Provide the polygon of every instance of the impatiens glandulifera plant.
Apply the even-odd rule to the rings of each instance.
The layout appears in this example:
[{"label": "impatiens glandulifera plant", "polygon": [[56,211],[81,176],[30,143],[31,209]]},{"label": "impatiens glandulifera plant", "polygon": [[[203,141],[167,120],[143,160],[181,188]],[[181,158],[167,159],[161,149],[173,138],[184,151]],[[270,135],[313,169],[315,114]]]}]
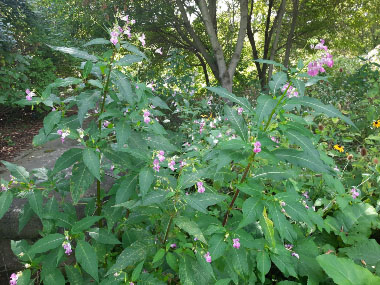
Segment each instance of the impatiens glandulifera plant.
[{"label": "impatiens glandulifera plant", "polygon": [[[28,200],[20,216],[19,230],[35,215],[42,221],[41,238],[32,244],[26,241],[12,241],[12,250],[26,266],[25,270],[11,276],[13,284],[27,284],[32,280],[46,284],[136,284],[271,284],[287,280],[307,284],[333,282],[340,284],[378,284],[379,280],[377,267],[380,245],[370,236],[379,227],[378,212],[367,200],[366,193],[360,191],[360,184],[348,185],[335,169],[334,159],[327,155],[323,137],[314,134],[314,117],[321,116],[338,118],[355,129],[354,124],[335,108],[305,95],[305,87],[325,78],[305,73],[302,61],[294,68],[287,69],[279,63],[265,61],[280,68],[269,83],[269,93],[260,95],[255,106],[246,98],[237,96],[219,87],[207,87],[227,102],[219,113],[185,121],[178,132],[166,129],[161,122],[171,111],[165,99],[155,95],[151,85],[132,81],[127,72],[130,65],[148,59],[140,50],[122,38],[123,33],[116,24],[110,32],[110,39],[96,39],[85,45],[107,45],[111,48],[99,57],[75,48],[51,47],[85,60],[81,78],[60,79],[49,85],[41,95],[25,99],[25,104],[44,104],[54,109],[44,120],[44,126],[33,140],[36,146],[57,138],[77,140],[79,144],[58,157],[53,169],[35,169],[31,174],[22,167],[3,161],[12,174],[11,181],[1,180],[0,218],[6,213],[14,197],[22,197]],[[78,95],[62,98],[54,94],[57,88],[75,85]],[[105,189],[101,184],[107,179],[113,179],[112,187]],[[211,103],[200,107],[205,112],[210,112]],[[193,115],[191,103],[184,110]],[[95,193],[89,193],[92,184],[96,184]],[[140,43],[145,44],[145,36],[139,36]],[[78,113],[69,112],[75,105]]]}]

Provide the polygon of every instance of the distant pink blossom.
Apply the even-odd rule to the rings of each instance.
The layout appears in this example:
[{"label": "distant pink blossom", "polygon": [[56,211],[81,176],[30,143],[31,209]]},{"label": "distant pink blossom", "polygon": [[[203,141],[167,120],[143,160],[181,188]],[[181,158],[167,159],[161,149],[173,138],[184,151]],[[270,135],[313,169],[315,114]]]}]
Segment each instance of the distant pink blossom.
[{"label": "distant pink blossom", "polygon": [[62,246],[65,250],[65,254],[68,255],[70,255],[72,252],[72,250],[70,242],[66,241],[64,241],[62,245]]},{"label": "distant pink blossom", "polygon": [[252,150],[256,153],[257,153],[261,152],[261,143],[258,141],[254,143],[254,150]]},{"label": "distant pink blossom", "polygon": [[357,188],[355,187],[353,187],[350,192],[352,193],[352,198],[355,199],[360,195],[360,194]]},{"label": "distant pink blossom", "polygon": [[12,285],[17,285],[18,275],[16,273],[12,273],[10,277],[10,281],[9,284]]},{"label": "distant pink blossom", "polygon": [[203,186],[203,182],[199,181],[198,183],[197,181],[198,192],[200,193],[204,193],[205,191],[205,187]]},{"label": "distant pink blossom", "polygon": [[158,48],[160,49],[156,49],[155,52],[156,53],[162,55],[163,54],[162,49],[163,48]]},{"label": "distant pink blossom", "polygon": [[207,252],[204,256],[204,257],[206,261],[206,262],[211,263],[212,261],[212,260],[211,256],[209,252]]},{"label": "distant pink blossom", "polygon": [[165,155],[164,157],[165,153],[163,150],[160,150],[158,154],[157,153],[157,157],[161,163],[162,162],[165,160]]},{"label": "distant pink blossom", "polygon": [[178,246],[174,243],[169,246],[172,248],[176,248]]},{"label": "distant pink blossom", "polygon": [[233,247],[237,249],[241,248],[240,247],[240,243],[239,240],[240,242],[239,238],[235,238],[237,239],[233,239]]},{"label": "distant pink blossom", "polygon": [[244,109],[241,107],[240,106],[237,110],[238,114],[241,115],[242,114]]},{"label": "distant pink blossom", "polygon": [[168,163],[168,168],[169,168],[173,171],[175,171],[177,169],[173,166],[175,166],[175,162],[176,161],[172,160]]},{"label": "distant pink blossom", "polygon": [[159,172],[160,169],[159,160],[155,159],[153,162],[153,167],[154,171]]},{"label": "distant pink blossom", "polygon": [[144,48],[146,43],[145,40],[145,34],[143,34],[139,37],[138,38],[138,39],[141,43],[143,46]]}]

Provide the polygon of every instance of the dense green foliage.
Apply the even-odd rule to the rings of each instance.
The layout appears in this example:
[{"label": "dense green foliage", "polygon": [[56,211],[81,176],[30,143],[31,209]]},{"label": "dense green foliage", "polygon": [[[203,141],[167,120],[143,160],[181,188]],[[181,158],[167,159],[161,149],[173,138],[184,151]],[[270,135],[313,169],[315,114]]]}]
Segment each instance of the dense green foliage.
[{"label": "dense green foliage", "polygon": [[[18,284],[42,283],[47,284],[90,284],[295,284],[380,284],[380,219],[380,167],[379,163],[380,95],[379,58],[337,58],[329,74],[310,75],[310,64],[315,62],[325,48],[303,49],[296,40],[290,67],[265,58],[253,61],[248,46],[244,47],[234,80],[234,94],[219,86],[220,82],[194,51],[171,43],[164,32],[172,29],[168,25],[155,36],[143,14],[132,28],[148,34],[145,50],[138,48],[146,40],[139,34],[130,38],[116,32],[122,24],[125,31],[129,23],[110,15],[107,20],[116,22],[112,27],[91,26],[113,6],[100,2],[68,9],[79,1],[37,1],[46,6],[53,3],[47,13],[51,19],[58,18],[66,25],[62,35],[41,48],[45,56],[33,50],[34,56],[8,50],[4,81],[8,83],[0,103],[53,109],[45,117],[43,127],[32,143],[37,146],[59,138],[76,140],[79,144],[58,157],[53,169],[40,168],[29,172],[20,166],[2,160],[12,174],[11,181],[1,180],[0,218],[5,214],[15,197],[24,198],[28,201],[20,217],[20,231],[34,215],[42,221],[41,238],[35,242],[12,241],[12,250],[27,268],[16,275]],[[228,55],[234,47],[227,41],[238,33],[224,27],[219,30],[224,54]],[[300,7],[300,29],[306,28],[307,6],[318,8],[322,1],[311,1]],[[375,32],[350,51],[369,51],[377,41]],[[255,67],[262,67],[274,67],[264,87]],[[146,12],[165,15],[174,8],[156,1],[157,7]],[[191,23],[206,43],[208,38],[199,18]],[[265,4],[255,1],[258,6],[253,15],[264,15]],[[323,9],[317,18],[321,24],[331,16]],[[102,183],[108,179],[113,180],[111,189],[104,189]],[[34,89],[13,97],[12,90]],[[350,20],[354,21],[369,7],[365,6]],[[336,51],[344,40],[337,32]],[[233,19],[232,10],[240,5],[234,4],[225,14]],[[317,44],[314,38],[307,38],[301,44]],[[376,25],[376,19],[370,17],[369,31]],[[140,0],[129,5],[140,11]],[[265,33],[265,22],[261,20],[259,32]],[[40,70],[51,70],[39,79]],[[88,33],[97,37],[87,43]],[[282,54],[277,52],[275,59],[282,61]],[[284,25],[291,25],[285,15]],[[84,13],[89,8],[97,13]],[[161,26],[164,18],[156,18]],[[328,26],[319,31],[328,33]],[[157,48],[164,46],[162,55]],[[345,15],[334,15],[338,20]]]}]

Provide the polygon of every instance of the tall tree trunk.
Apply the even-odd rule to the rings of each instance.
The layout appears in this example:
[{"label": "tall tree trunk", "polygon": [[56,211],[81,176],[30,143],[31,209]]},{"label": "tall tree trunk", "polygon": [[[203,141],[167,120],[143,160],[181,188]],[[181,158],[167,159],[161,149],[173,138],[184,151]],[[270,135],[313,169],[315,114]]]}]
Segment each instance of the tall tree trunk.
[{"label": "tall tree trunk", "polygon": [[283,63],[285,67],[288,67],[290,55],[291,50],[293,41],[294,33],[297,21],[299,10],[299,0],[293,0],[293,6],[292,21],[290,30],[288,36],[286,44],[286,50],[284,59],[284,63]]},{"label": "tall tree trunk", "polygon": [[[281,30],[282,21],[284,13],[285,13],[286,1],[287,0],[282,0],[279,10],[277,25],[276,29],[276,33],[272,46],[270,54],[270,60],[274,60],[275,55],[277,48],[278,43]],[[268,76],[268,80],[270,80],[272,76],[273,70],[273,65],[270,65],[269,67]]]}]

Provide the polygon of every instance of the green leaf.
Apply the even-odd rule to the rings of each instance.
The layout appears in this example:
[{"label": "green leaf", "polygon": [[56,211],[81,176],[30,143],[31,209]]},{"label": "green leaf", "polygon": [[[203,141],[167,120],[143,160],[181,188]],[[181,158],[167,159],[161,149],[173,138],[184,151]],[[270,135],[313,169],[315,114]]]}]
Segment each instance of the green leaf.
[{"label": "green leaf", "polygon": [[344,258],[339,258],[332,254],[325,254],[317,257],[318,262],[329,277],[331,277],[335,283],[340,285],[351,284],[359,285],[360,284],[364,285],[369,284],[380,284],[380,277],[373,275],[369,270],[362,267],[356,264],[351,260]]},{"label": "green leaf", "polygon": [[291,242],[293,242],[297,237],[297,235],[289,221],[286,219],[285,215],[281,212],[281,208],[278,201],[273,203],[268,203],[269,209],[269,214],[272,219],[274,224],[274,228],[278,231],[282,240],[287,240]]},{"label": "green leaf", "polygon": [[91,55],[84,51],[79,50],[75,48],[67,47],[58,47],[50,45],[47,45],[54,50],[62,52],[68,54],[72,55],[74,57],[95,62],[97,61],[97,57],[93,55]]},{"label": "green leaf", "polygon": [[144,168],[140,171],[139,176],[139,184],[141,193],[143,197],[148,193],[148,191],[152,184],[154,180],[154,176],[153,171],[151,168]]},{"label": "green leaf", "polygon": [[208,244],[207,243],[202,232],[198,226],[195,222],[190,220],[189,218],[180,216],[174,219],[175,224],[181,229],[193,236],[195,237],[202,242],[206,244]]},{"label": "green leaf", "polygon": [[62,246],[63,241],[65,240],[65,236],[61,234],[55,233],[56,234],[51,234],[44,237],[40,239],[35,243],[32,245],[28,253],[32,255],[39,253],[43,253],[56,248],[60,246]]},{"label": "green leaf", "polygon": [[327,116],[332,117],[336,117],[342,119],[343,121],[357,129],[358,129],[355,125],[348,117],[344,116],[341,112],[331,105],[326,105],[321,102],[317,99],[305,96],[301,98],[294,98],[291,100],[292,104],[299,104],[313,108],[316,111],[326,115]]},{"label": "green leaf", "polygon": [[100,182],[100,161],[99,154],[94,151],[94,150],[89,148],[85,148],[83,151],[83,161],[86,166],[92,175],[95,176]]},{"label": "green leaf", "polygon": [[131,281],[136,281],[140,276],[145,260],[141,262],[135,267],[135,268],[132,273],[131,279],[133,280]]},{"label": "green leaf", "polygon": [[248,140],[248,130],[247,125],[243,117],[244,116],[238,115],[237,111],[225,104],[224,111],[228,119],[228,121],[232,126],[236,132],[242,139],[243,141],[247,142]]},{"label": "green leaf", "polygon": [[158,150],[162,150],[172,152],[174,152],[178,150],[179,149],[172,144],[170,142],[168,139],[160,135],[147,134],[143,139],[145,140],[150,147]]},{"label": "green leaf", "polygon": [[205,174],[205,169],[201,169],[199,170],[195,170],[194,172],[186,173],[187,172],[182,172],[182,174],[179,178],[178,183],[178,188],[180,189],[184,189],[188,188],[192,186],[202,178]]},{"label": "green leaf", "polygon": [[215,285],[229,285],[231,281],[231,279],[229,278],[227,279],[221,279],[216,282]]},{"label": "green leaf", "polygon": [[173,193],[163,190],[155,190],[150,192],[145,196],[143,197],[142,201],[142,205],[145,206],[151,205],[154,204],[160,204],[166,200],[168,195],[168,193]]},{"label": "green leaf", "polygon": [[[276,266],[285,276],[290,275],[294,277],[298,277],[294,267],[294,261],[292,260],[296,259],[296,257],[292,257],[289,251],[284,248],[283,244],[279,244],[277,248],[275,248],[273,252],[270,253],[270,256],[272,261]],[[278,252],[276,253],[272,253],[274,252]]]},{"label": "green leaf", "polygon": [[165,255],[165,250],[162,248],[158,250],[155,255],[152,262],[155,263],[161,260]]},{"label": "green leaf", "polygon": [[43,200],[41,191],[37,190],[34,191],[28,194],[27,199],[28,197],[29,204],[33,210],[36,215],[41,218],[42,218],[43,210]]},{"label": "green leaf", "polygon": [[78,240],[77,246],[75,250],[75,256],[77,261],[85,271],[89,274],[98,282],[99,282],[98,273],[98,261],[96,253],[94,249],[91,245],[86,242],[82,240]]},{"label": "green leaf", "polygon": [[275,94],[277,90],[283,87],[283,86],[287,81],[287,74],[284,72],[277,72],[272,76],[272,80],[268,83],[269,87],[273,94]]},{"label": "green leaf", "polygon": [[84,118],[89,110],[94,108],[96,104],[100,97],[100,91],[98,90],[89,90],[84,92],[82,92],[78,97],[77,95],[78,115],[78,119],[81,126],[82,126]]},{"label": "green leaf", "polygon": [[272,152],[277,158],[281,160],[285,160],[290,163],[300,167],[304,167],[314,171],[318,173],[329,173],[332,171],[320,160],[318,160],[313,157],[311,157],[306,152],[294,150],[292,149],[280,149]]},{"label": "green leaf", "polygon": [[70,182],[70,190],[72,198],[74,204],[76,204],[85,193],[92,184],[94,180],[94,177],[83,163],[79,163],[79,164],[73,166],[72,176]]},{"label": "green leaf", "polygon": [[122,270],[126,267],[128,266],[135,265],[135,264],[144,260],[147,254],[148,248],[147,246],[139,241],[134,242],[131,246],[124,249],[121,254],[117,257],[116,262],[109,270],[106,275],[109,275]]},{"label": "green leaf", "polygon": [[114,245],[115,244],[121,244],[121,243],[113,234],[102,228],[91,228],[88,232],[91,237],[99,243],[106,244]]},{"label": "green leaf", "polygon": [[56,160],[53,171],[53,175],[64,169],[65,169],[71,166],[82,158],[82,154],[83,150],[79,148],[71,148],[65,152]]},{"label": "green leaf", "polygon": [[261,225],[266,239],[272,248],[276,248],[276,244],[274,232],[274,227],[273,222],[269,219],[267,215],[266,209],[264,206],[264,208],[261,219],[260,220],[260,225]]},{"label": "green leaf", "polygon": [[3,192],[0,196],[0,219],[3,217],[8,210],[11,205],[13,200],[13,196],[11,192],[9,191],[5,191],[7,192]]},{"label": "green leaf", "polygon": [[126,202],[129,198],[135,191],[137,183],[138,176],[136,175],[132,175],[125,177],[121,183],[120,186],[117,191],[116,196],[116,204],[120,204]]},{"label": "green leaf", "polygon": [[375,266],[379,261],[380,263],[380,246],[375,239],[370,239],[365,241],[358,243],[351,247],[347,247],[339,249],[339,251],[345,253],[349,258],[353,260],[358,261],[364,260],[368,266]]},{"label": "green leaf", "polygon": [[133,53],[142,57],[145,59],[148,59],[143,52],[142,52],[135,46],[131,44],[127,43],[125,44],[123,44],[122,47]]},{"label": "green leaf", "polygon": [[320,161],[320,165],[324,163],[320,160],[320,156],[319,153],[314,146],[311,140],[305,136],[293,129],[288,129],[285,133],[291,143],[299,146],[307,153],[315,159],[315,160]]},{"label": "green leaf", "polygon": [[30,277],[31,279],[31,272],[28,268],[27,270],[22,271],[22,275],[17,279],[17,285],[29,285],[31,282]]},{"label": "green leaf", "polygon": [[212,277],[205,269],[203,265],[205,265],[198,262],[193,258],[185,254],[181,256],[179,264],[179,275],[181,282],[181,284],[185,285],[202,284],[210,284],[210,280]]},{"label": "green leaf", "polygon": [[93,63],[91,61],[87,61],[84,67],[83,74],[83,78],[85,78],[86,79],[91,72],[93,67]]},{"label": "green leaf", "polygon": [[232,102],[239,104],[240,106],[244,108],[244,110],[251,112],[253,111],[253,109],[251,105],[247,99],[242,97],[237,97],[233,94],[227,91],[225,88],[221,87],[206,87],[206,89],[207,89],[223,98],[225,98],[231,101]]},{"label": "green leaf", "polygon": [[167,252],[166,259],[167,262],[171,269],[175,271],[176,272],[178,272],[178,261],[174,254],[170,253],[172,252]]},{"label": "green leaf", "polygon": [[49,268],[43,268],[41,272],[41,277],[43,281],[43,284],[50,285],[50,284],[59,285],[65,285],[65,279],[63,275],[59,269],[57,268],[51,267],[47,267]]},{"label": "green leaf", "polygon": [[103,89],[103,85],[99,80],[95,80],[91,79],[92,80],[88,80],[88,83],[93,86],[97,87],[101,89]]},{"label": "green leaf", "polygon": [[256,222],[256,221],[259,217],[264,209],[263,206],[262,200],[260,196],[256,195],[256,196],[248,198],[246,201],[244,201],[242,209],[243,213],[243,218],[239,225],[239,228],[245,227],[247,225]]},{"label": "green leaf", "polygon": [[70,285],[82,285],[84,282],[81,274],[78,268],[71,266],[65,265],[65,271]]},{"label": "green leaf", "polygon": [[121,96],[120,100],[126,100],[129,104],[133,105],[134,103],[134,94],[132,91],[131,85],[127,77],[121,72],[117,70],[112,70],[111,73],[111,77],[113,82],[117,87],[119,91]]},{"label": "green leaf", "polygon": [[137,62],[141,62],[143,59],[143,57],[138,55],[129,54],[125,55],[125,56],[115,63],[115,65],[120,66],[128,66],[132,64]]},{"label": "green leaf", "polygon": [[293,86],[297,89],[297,91],[301,97],[304,96],[305,92],[305,82],[301,81],[303,80],[294,79],[291,81]]},{"label": "green leaf", "polygon": [[259,276],[262,283],[264,283],[265,279],[265,275],[270,271],[271,266],[271,262],[270,258],[268,254],[265,250],[261,250],[263,251],[259,251],[256,256],[257,268],[259,270],[260,274]]},{"label": "green leaf", "polygon": [[256,175],[252,176],[251,180],[258,179],[269,179],[281,181],[282,180],[290,178],[294,176],[294,172],[291,171],[287,169],[285,170],[283,170],[277,167],[262,167],[262,168]]},{"label": "green leaf", "polygon": [[92,45],[104,45],[112,43],[110,41],[103,38],[96,38],[92,40],[83,45],[83,47],[86,47]]},{"label": "green leaf", "polygon": [[76,85],[81,83],[83,81],[79,78],[72,77],[69,77],[65,78],[59,78],[53,83],[49,85],[50,88],[65,87],[72,85]]},{"label": "green leaf", "polygon": [[229,257],[232,263],[233,267],[238,274],[239,275],[248,275],[248,268],[247,251],[242,249],[234,249],[234,248],[230,250],[229,253],[228,257]]},{"label": "green leaf", "polygon": [[212,193],[194,193],[196,194],[186,195],[184,199],[188,205],[195,209],[206,214],[208,213],[207,207],[217,204],[226,199],[226,197],[224,196]]},{"label": "green leaf", "polygon": [[46,136],[50,134],[54,127],[56,125],[60,122],[62,114],[61,115],[61,111],[55,111],[51,112],[45,117],[43,122],[44,124],[44,131]]},{"label": "green leaf", "polygon": [[209,251],[213,261],[217,260],[220,257],[224,255],[227,245],[225,241],[224,243],[224,235],[220,234],[214,234],[209,241]]},{"label": "green leaf", "polygon": [[165,109],[170,110],[170,108],[168,106],[160,97],[156,96],[152,98],[149,98],[149,99],[154,106],[159,107],[162,109]]},{"label": "green leaf", "polygon": [[116,136],[117,144],[118,148],[123,148],[126,143],[128,139],[131,135],[131,129],[127,120],[128,119],[121,119],[121,120],[117,122],[115,127],[116,131]]},{"label": "green leaf", "polygon": [[257,60],[253,60],[259,63],[270,65],[272,65],[280,67],[283,69],[286,69],[284,65],[275,61],[271,60],[263,59],[255,59]]},{"label": "green leaf", "polygon": [[262,122],[268,118],[272,111],[275,107],[277,103],[273,98],[267,95],[260,95],[257,100],[256,115],[256,119],[258,126],[261,126]]},{"label": "green leaf", "polygon": [[27,172],[25,168],[3,160],[1,160],[1,161],[15,178],[19,181],[26,183],[30,182],[29,181],[29,172]]},{"label": "green leaf", "polygon": [[75,223],[74,224],[71,230],[71,231],[73,234],[80,233],[85,230],[89,229],[90,227],[104,217],[94,216],[88,216]]}]

